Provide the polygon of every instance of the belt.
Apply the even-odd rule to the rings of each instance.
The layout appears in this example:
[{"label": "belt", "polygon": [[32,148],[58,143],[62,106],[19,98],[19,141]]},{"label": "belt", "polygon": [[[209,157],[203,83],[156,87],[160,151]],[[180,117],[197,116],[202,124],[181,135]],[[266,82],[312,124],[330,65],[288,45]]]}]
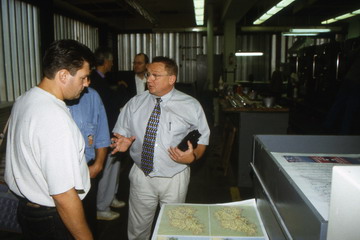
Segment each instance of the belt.
[{"label": "belt", "polygon": [[26,202],[26,206],[34,208],[38,208],[43,207],[41,206],[38,204],[37,204],[30,202]]},{"label": "belt", "polygon": [[54,207],[52,207],[40,205],[32,202],[28,200],[27,199],[16,195],[20,202],[21,202],[27,206],[28,207],[40,209],[46,209],[48,210],[53,209],[57,209]]}]

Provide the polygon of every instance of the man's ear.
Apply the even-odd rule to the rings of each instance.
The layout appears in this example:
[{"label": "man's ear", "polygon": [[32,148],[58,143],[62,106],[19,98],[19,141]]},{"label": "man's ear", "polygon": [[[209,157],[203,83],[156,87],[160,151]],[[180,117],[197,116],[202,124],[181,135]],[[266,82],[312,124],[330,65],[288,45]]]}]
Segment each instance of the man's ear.
[{"label": "man's ear", "polygon": [[169,79],[169,83],[172,85],[174,85],[176,81],[176,76],[174,75],[170,75]]},{"label": "man's ear", "polygon": [[58,76],[61,83],[66,84],[69,73],[68,70],[64,69],[58,71]]}]

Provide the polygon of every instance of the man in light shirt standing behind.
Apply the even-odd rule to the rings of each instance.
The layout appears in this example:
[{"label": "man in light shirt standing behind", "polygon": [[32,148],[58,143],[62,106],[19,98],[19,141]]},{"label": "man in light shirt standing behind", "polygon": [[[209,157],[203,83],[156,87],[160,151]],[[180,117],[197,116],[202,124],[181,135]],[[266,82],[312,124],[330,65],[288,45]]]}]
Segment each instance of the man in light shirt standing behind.
[{"label": "man in light shirt standing behind", "polygon": [[124,76],[124,80],[122,80],[118,81],[118,84],[124,94],[126,94],[126,99],[124,102],[124,104],[130,99],[134,96],[139,94],[145,91],[146,89],[146,80],[145,76],[146,68],[149,62],[149,57],[144,53],[139,53],[134,57],[133,66],[133,71],[131,74],[127,74],[127,76]]}]

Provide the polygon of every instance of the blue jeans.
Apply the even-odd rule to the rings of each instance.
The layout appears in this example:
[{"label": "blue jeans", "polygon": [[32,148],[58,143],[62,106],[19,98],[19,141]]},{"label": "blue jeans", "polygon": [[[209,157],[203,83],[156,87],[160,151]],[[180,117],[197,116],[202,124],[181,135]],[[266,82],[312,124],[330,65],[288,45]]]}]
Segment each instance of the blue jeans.
[{"label": "blue jeans", "polygon": [[18,220],[22,230],[24,239],[29,240],[72,240],[74,239],[63,223],[55,207],[50,207],[35,205],[30,203],[25,198],[19,198],[19,202],[17,214]]}]

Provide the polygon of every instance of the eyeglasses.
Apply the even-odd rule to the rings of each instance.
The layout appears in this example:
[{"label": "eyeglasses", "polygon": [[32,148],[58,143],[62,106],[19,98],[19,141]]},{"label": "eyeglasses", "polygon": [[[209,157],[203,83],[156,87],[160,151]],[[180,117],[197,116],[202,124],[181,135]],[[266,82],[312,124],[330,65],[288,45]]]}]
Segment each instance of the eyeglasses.
[{"label": "eyeglasses", "polygon": [[148,72],[147,71],[144,75],[146,79],[147,79],[152,76],[157,80],[158,79],[161,77],[166,76],[171,76],[167,74],[163,75],[157,74],[152,74]]}]

